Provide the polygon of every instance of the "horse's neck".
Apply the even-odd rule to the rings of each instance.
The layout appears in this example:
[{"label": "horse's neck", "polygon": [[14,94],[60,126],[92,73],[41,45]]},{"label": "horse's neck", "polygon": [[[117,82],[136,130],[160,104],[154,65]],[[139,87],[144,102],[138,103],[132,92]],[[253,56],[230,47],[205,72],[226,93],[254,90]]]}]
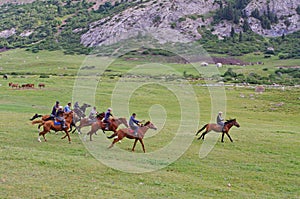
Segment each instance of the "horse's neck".
[{"label": "horse's neck", "polygon": [[146,132],[149,128],[148,126],[143,126],[139,128],[139,132],[144,136]]},{"label": "horse's neck", "polygon": [[226,123],[228,124],[226,125],[228,129],[229,130],[233,125],[231,122],[230,123]]}]

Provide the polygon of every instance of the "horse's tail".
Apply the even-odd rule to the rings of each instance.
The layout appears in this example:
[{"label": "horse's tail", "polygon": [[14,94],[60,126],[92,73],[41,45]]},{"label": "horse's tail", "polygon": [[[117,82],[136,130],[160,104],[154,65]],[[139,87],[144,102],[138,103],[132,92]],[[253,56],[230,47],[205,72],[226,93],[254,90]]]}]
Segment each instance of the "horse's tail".
[{"label": "horse's tail", "polygon": [[114,138],[117,134],[117,132],[113,133],[111,136],[107,136],[108,139],[110,139]]},{"label": "horse's tail", "polygon": [[41,124],[45,122],[42,120],[35,120],[37,121],[32,121],[33,126],[35,124]]},{"label": "horse's tail", "polygon": [[204,125],[201,129],[197,131],[196,136],[203,130],[207,127],[208,124]]},{"label": "horse's tail", "polygon": [[30,120],[32,121],[33,120],[39,117],[41,117],[43,116],[36,113]]}]

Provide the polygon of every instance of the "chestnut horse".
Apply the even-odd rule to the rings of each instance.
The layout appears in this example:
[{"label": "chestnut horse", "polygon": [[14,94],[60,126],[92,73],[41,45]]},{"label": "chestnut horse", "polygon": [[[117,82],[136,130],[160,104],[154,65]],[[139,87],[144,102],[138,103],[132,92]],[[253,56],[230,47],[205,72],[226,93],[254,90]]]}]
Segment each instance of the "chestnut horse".
[{"label": "chestnut horse", "polygon": [[9,87],[15,88],[19,88],[19,84],[18,83],[14,83],[10,82],[9,85]]},{"label": "chestnut horse", "polygon": [[39,131],[39,135],[38,140],[40,143],[41,141],[40,137],[43,136],[44,140],[47,141],[45,137],[45,133],[46,134],[51,131],[49,130],[60,131],[64,131],[66,135],[61,138],[63,139],[67,137],[68,137],[69,143],[71,143],[71,139],[68,130],[69,129],[71,124],[73,121],[73,113],[72,111],[68,113],[64,113],[65,123],[66,128],[63,128],[61,124],[57,125],[54,124],[56,123],[52,120],[46,121],[39,120],[37,121],[33,121],[32,124],[42,123],[43,129],[43,131]]},{"label": "chestnut horse", "polygon": [[109,147],[109,148],[113,147],[113,145],[117,142],[121,140],[125,137],[129,138],[130,139],[135,139],[134,144],[132,150],[133,152],[134,150],[137,142],[138,140],[141,144],[143,149],[144,154],[145,153],[145,149],[144,145],[143,140],[145,134],[148,129],[152,129],[157,130],[157,128],[154,124],[149,121],[142,126],[138,128],[138,134],[137,138],[134,134],[134,131],[131,129],[130,128],[120,129],[111,136],[107,138],[112,138],[116,136],[118,137],[114,139],[112,143]]},{"label": "chestnut horse", "polygon": [[91,130],[84,136],[84,140],[86,140],[86,138],[89,134],[90,136],[90,141],[92,141],[92,135],[98,131],[100,129],[105,133],[104,131],[114,131],[112,132],[116,133],[116,131],[119,126],[119,125],[124,124],[128,129],[128,124],[126,118],[113,118],[111,119],[110,120],[110,125],[108,130],[105,130],[106,126],[106,123],[105,123],[100,120],[99,120],[96,122],[92,123],[91,128]]},{"label": "chestnut horse", "polygon": [[81,129],[82,127],[91,126],[94,122],[98,122],[98,121],[103,119],[105,115],[105,113],[103,112],[99,114],[98,113],[95,119],[86,118],[82,118],[80,121],[79,127],[78,125],[76,128],[79,134],[81,134]]},{"label": "chestnut horse", "polygon": [[225,142],[223,141],[224,137],[224,134],[226,134],[232,143],[233,141],[229,134],[229,131],[232,126],[240,127],[239,123],[235,120],[237,119],[229,119],[231,120],[227,120],[224,124],[223,131],[221,126],[217,124],[207,124],[202,127],[196,134],[196,137],[202,130],[207,129],[201,135],[198,139],[198,140],[202,138],[203,139],[206,134],[213,130],[213,131],[218,132],[222,132],[222,137],[221,142]]},{"label": "chestnut horse", "polygon": [[[45,122],[51,120],[55,121],[54,120],[54,117],[50,115],[43,115],[35,114],[30,120],[32,121],[37,118],[41,117],[41,120],[37,120],[40,121],[35,123],[41,123],[38,126],[38,130],[40,130],[40,127],[44,124],[41,121]],[[79,116],[75,113],[73,115],[73,122],[72,122],[70,127],[70,131],[72,131],[72,127],[75,127],[75,129],[74,131],[73,130],[73,134],[74,132],[76,129],[76,126],[74,122],[75,120],[79,120]]]},{"label": "chestnut horse", "polygon": [[[85,117],[85,114],[86,108],[92,106],[90,105],[85,103],[78,109],[74,109],[73,122],[71,125],[70,130],[71,132],[72,130],[73,125],[75,128],[72,133],[74,133],[76,129],[76,125],[75,124],[83,118]],[[36,113],[30,120],[32,121],[36,119],[37,118],[42,117],[41,120],[46,121],[50,120],[54,120],[54,117],[52,117],[49,115],[41,115]],[[40,129],[41,124],[40,126],[39,124],[38,129]]]}]

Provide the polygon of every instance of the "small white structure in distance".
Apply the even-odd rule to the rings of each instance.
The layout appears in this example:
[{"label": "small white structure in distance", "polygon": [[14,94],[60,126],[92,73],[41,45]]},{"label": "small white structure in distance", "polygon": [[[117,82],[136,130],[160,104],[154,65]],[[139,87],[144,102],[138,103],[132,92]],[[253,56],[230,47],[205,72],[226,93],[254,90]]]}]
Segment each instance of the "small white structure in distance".
[{"label": "small white structure in distance", "polygon": [[220,68],[221,66],[222,68],[222,63],[216,63],[216,67]]},{"label": "small white structure in distance", "polygon": [[207,62],[203,62],[202,61],[201,66],[208,66],[208,63]]}]

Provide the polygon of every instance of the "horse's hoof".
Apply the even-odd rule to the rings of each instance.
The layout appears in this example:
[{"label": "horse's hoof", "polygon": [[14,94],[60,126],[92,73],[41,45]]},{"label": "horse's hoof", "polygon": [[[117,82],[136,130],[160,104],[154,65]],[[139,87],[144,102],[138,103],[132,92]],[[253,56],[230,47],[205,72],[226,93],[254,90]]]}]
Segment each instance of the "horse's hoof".
[{"label": "horse's hoof", "polygon": [[38,138],[38,142],[41,142],[40,138],[39,140]]}]

